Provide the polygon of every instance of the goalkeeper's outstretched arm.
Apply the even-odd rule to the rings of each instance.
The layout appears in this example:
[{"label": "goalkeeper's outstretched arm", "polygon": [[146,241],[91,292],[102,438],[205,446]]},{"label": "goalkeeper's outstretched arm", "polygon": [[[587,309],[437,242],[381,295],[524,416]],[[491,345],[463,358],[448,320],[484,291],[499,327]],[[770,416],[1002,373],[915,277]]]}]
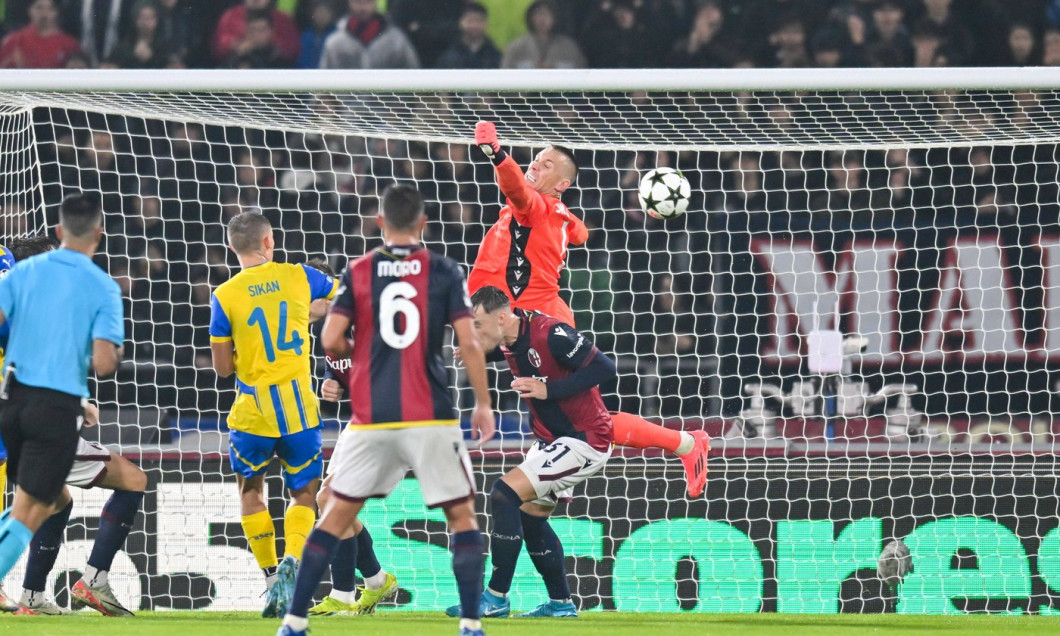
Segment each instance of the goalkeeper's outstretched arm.
[{"label": "goalkeeper's outstretched arm", "polygon": [[547,219],[548,207],[544,199],[528,182],[519,166],[500,145],[495,126],[492,122],[482,121],[477,124],[475,131],[476,143],[481,151],[495,165],[498,185],[510,204],[513,214],[521,225],[532,226]]}]

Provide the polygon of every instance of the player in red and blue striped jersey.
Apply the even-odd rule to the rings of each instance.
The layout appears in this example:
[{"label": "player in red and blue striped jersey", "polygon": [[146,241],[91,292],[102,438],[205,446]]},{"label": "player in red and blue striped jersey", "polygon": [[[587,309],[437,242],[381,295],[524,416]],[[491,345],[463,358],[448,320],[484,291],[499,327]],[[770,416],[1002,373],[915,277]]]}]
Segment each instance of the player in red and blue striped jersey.
[{"label": "player in red and blue striped jersey", "polygon": [[512,308],[510,300],[501,289],[486,285],[472,295],[476,329],[483,345],[490,350],[500,347],[515,378],[512,385],[530,408],[532,431],[539,441],[528,452],[523,462],[494,483],[490,495],[493,529],[491,536],[492,577],[481,598],[480,611],[485,617],[502,617],[510,615],[509,593],[518,557],[523,544],[545,583],[550,600],[519,617],[577,617],[567,582],[562,544],[547,521],[559,500],[570,498],[574,487],[600,471],[612,453],[614,438],[612,419],[602,400],[599,385],[615,377],[617,366],[584,335],[560,320],[538,312]]},{"label": "player in red and blue striped jersey", "polygon": [[[387,496],[411,468],[419,481],[426,505],[443,509],[450,527],[454,570],[461,598],[460,633],[464,636],[481,636],[479,605],[482,584],[483,544],[474,509],[474,482],[442,356],[445,325],[452,325],[478,403],[471,416],[472,434],[485,441],[492,436],[495,428],[486,378],[485,357],[474,330],[464,276],[455,262],[422,248],[419,239],[426,221],[422,198],[414,188],[393,185],[384,192],[379,221],[387,244],[353,262],[345,271],[320,340],[332,358],[351,357],[349,385],[354,416],[337,442],[329,471],[328,498],[318,525],[307,541],[290,608],[278,635],[297,636],[306,633],[308,609],[322,574],[368,498]],[[352,353],[348,339],[351,330],[354,339]]]}]

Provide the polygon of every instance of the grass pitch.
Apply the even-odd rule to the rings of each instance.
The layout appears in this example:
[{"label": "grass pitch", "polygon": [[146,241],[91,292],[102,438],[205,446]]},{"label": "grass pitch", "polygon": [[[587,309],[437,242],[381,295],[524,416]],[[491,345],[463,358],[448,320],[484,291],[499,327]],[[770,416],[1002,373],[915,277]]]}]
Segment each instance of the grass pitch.
[{"label": "grass pitch", "polygon": [[[660,636],[667,635],[710,636],[802,636],[867,634],[911,636],[973,634],[1030,636],[1060,634],[1060,617],[1034,616],[984,616],[824,615],[759,614],[648,614],[587,612],[577,619],[498,619],[484,621],[488,636]],[[10,615],[0,618],[0,634],[25,634],[35,636],[112,636],[121,635],[150,636],[273,636],[280,621],[262,619],[251,613],[182,612],[141,612],[133,619],[112,619],[90,614],[61,617],[15,617]],[[372,616],[356,617],[327,617],[311,620],[311,636],[455,636],[458,621],[433,613],[384,612]]]}]

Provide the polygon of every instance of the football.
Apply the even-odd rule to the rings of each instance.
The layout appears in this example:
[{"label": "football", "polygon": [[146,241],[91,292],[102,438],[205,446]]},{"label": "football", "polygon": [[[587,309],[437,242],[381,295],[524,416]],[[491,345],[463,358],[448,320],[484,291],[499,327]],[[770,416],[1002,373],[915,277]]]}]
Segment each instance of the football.
[{"label": "football", "polygon": [[894,539],[886,544],[879,557],[877,565],[877,572],[880,579],[889,586],[894,587],[903,580],[905,576],[913,571],[911,556],[909,549],[900,539]]},{"label": "football", "polygon": [[654,169],[645,174],[639,183],[638,197],[641,207],[646,213],[655,218],[664,219],[673,218],[684,214],[688,207],[691,190],[688,180],[678,171],[672,168],[663,167]]}]

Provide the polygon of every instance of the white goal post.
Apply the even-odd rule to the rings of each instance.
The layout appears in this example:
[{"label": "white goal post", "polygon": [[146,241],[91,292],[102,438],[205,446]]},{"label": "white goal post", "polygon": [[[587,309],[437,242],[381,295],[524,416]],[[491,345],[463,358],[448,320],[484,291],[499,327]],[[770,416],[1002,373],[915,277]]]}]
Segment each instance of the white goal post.
[{"label": "white goal post", "polygon": [[[502,143],[523,166],[547,143],[573,148],[581,170],[565,201],[591,228],[586,245],[572,248],[560,285],[580,328],[619,362],[620,379],[605,388],[608,405],[681,430],[706,429],[714,441],[706,496],[687,500],[680,463],[672,455],[624,448],[553,519],[565,547],[572,591],[581,610],[747,612],[1055,613],[1060,606],[1060,486],[1055,458],[1060,406],[1060,68],[949,68],[945,69],[813,69],[473,71],[0,71],[0,243],[52,228],[61,197],[82,190],[102,198],[107,235],[97,260],[121,284],[126,300],[128,355],[115,379],[93,384],[104,414],[98,436],[147,468],[153,489],[111,581],[129,607],[256,610],[264,583],[242,536],[223,423],[233,388],[208,370],[209,293],[238,266],[224,246],[224,223],[240,211],[259,210],[278,228],[278,257],[295,263],[320,256],[337,268],[380,243],[374,225],[380,191],[394,181],[416,184],[428,202],[427,245],[470,267],[503,202],[491,168],[473,148],[473,125],[482,118],[496,122]],[[413,479],[364,512],[383,566],[399,577],[399,609],[436,610],[456,601],[442,516],[423,508]],[[524,411],[510,391],[498,390],[501,436],[474,457],[481,492],[517,462],[530,440]],[[667,221],[646,218],[635,200],[639,176],[658,165],[678,168],[692,183],[688,213]],[[91,490],[78,498],[59,572],[81,568],[103,496]],[[875,578],[876,560],[890,537],[905,540],[915,568],[895,590]],[[544,587],[524,555],[512,589],[519,608],[543,601]],[[325,405],[326,439],[332,440],[350,410]],[[279,475],[270,473],[273,517],[283,518]],[[503,367],[491,379],[506,387]]]}]

